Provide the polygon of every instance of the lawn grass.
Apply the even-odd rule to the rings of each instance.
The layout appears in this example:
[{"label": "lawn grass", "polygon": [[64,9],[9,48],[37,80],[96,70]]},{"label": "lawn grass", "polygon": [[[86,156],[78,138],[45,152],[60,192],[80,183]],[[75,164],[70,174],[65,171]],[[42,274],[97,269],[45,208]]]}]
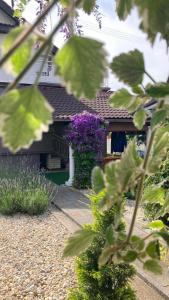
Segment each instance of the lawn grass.
[{"label": "lawn grass", "polygon": [[63,184],[68,180],[69,176],[69,172],[67,171],[60,171],[56,172],[49,172],[45,174],[46,178],[59,185]]}]

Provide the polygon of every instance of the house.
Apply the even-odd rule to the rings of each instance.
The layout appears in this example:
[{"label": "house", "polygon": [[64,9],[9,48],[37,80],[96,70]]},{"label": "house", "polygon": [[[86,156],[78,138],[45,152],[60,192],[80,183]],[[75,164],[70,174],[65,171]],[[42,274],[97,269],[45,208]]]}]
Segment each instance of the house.
[{"label": "house", "polygon": [[[54,72],[54,68],[51,62],[53,53],[51,53],[40,78],[39,88],[54,109],[53,118],[54,121],[50,128],[48,133],[44,133],[41,141],[33,143],[33,145],[27,150],[23,150],[15,155],[10,154],[9,149],[4,148],[0,140],[0,164],[5,160],[11,159],[15,165],[20,157],[27,157],[27,161],[39,167],[51,170],[54,169],[62,169],[67,168],[69,160],[69,147],[64,138],[65,130],[66,130],[72,116],[83,111],[87,111],[95,113],[102,117],[107,127],[108,132],[118,132],[137,133],[137,130],[134,126],[132,120],[132,116],[127,113],[127,111],[110,108],[108,101],[109,97],[112,92],[107,88],[102,88],[95,99],[91,100],[82,99],[79,101],[74,96],[67,93],[64,87],[61,86],[59,77],[56,76]],[[12,10],[4,1],[0,0],[0,42],[2,42],[7,33],[12,28],[18,25],[18,21],[11,15],[13,14]],[[20,83],[20,88],[24,87],[24,86],[33,84],[37,73],[40,67],[42,57],[41,56],[35,64],[24,77]],[[8,83],[12,81],[12,76],[3,70],[0,70],[0,95],[3,91]],[[144,133],[147,129],[146,127],[143,129]],[[105,149],[106,147],[106,140],[105,142]]]}]

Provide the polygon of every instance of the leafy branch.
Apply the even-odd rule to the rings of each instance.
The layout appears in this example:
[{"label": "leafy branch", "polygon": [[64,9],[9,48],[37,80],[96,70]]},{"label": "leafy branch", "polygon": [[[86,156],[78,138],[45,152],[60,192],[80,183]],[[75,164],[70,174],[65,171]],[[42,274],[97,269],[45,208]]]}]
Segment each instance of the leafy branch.
[{"label": "leafy branch", "polygon": [[[55,0],[51,2],[42,13],[36,20],[32,25],[27,26],[23,32],[17,39],[13,44],[11,48],[9,50],[2,58],[0,61],[0,68],[9,58],[16,50],[29,36],[37,27],[48,13],[49,13],[54,6],[59,0]],[[41,34],[41,40],[43,36]],[[44,38],[45,40],[45,35]],[[37,31],[36,32],[37,34]]]}]

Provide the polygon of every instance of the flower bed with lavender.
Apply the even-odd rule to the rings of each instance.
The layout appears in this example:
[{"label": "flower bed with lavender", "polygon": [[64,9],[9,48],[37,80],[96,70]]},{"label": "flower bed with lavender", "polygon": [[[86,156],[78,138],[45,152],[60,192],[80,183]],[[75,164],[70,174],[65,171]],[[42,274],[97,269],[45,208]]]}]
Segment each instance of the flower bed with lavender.
[{"label": "flower bed with lavender", "polygon": [[105,140],[106,132],[105,128],[104,128],[102,119],[98,116],[84,111],[83,113],[75,115],[71,120],[72,121],[69,128],[67,135],[70,144],[71,144],[74,151],[75,166],[74,187],[81,189],[89,188],[91,185],[91,172],[94,166],[101,164],[103,158],[104,144]]},{"label": "flower bed with lavender", "polygon": [[23,163],[23,159],[20,159],[20,163],[16,166],[15,166],[8,160],[7,164],[4,160],[3,166],[0,171],[0,213],[5,214],[13,214],[17,212],[26,213],[31,215],[44,213],[48,208],[50,202],[54,194],[54,188],[53,184],[48,181],[36,168],[26,167],[26,162]]}]

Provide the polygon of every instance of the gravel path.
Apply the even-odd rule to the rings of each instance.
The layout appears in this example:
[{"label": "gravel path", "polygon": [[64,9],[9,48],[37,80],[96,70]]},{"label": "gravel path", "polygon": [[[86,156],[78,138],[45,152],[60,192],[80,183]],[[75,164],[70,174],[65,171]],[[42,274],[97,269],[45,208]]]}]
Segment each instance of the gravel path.
[{"label": "gravel path", "polygon": [[[69,288],[75,286],[74,263],[72,259],[64,260],[61,257],[63,252],[64,244],[71,232],[78,229],[77,225],[73,224],[70,220],[59,211],[52,207],[49,212],[42,216],[36,217],[31,217],[18,214],[12,217],[0,216],[0,275],[0,300],[13,300],[17,299],[32,300],[65,300]],[[154,290],[146,285],[143,281],[136,277],[132,285],[136,289],[139,300],[163,300]]]},{"label": "gravel path", "polygon": [[18,214],[12,217],[8,217],[0,216],[0,261],[0,300],[28,299],[59,300],[66,299],[67,288],[71,287],[74,283],[73,262],[71,259],[67,260],[63,260],[61,257],[63,250],[65,240],[68,238],[69,234],[66,228],[62,225],[57,217],[58,211],[53,209],[44,215],[39,217],[31,217]]}]

